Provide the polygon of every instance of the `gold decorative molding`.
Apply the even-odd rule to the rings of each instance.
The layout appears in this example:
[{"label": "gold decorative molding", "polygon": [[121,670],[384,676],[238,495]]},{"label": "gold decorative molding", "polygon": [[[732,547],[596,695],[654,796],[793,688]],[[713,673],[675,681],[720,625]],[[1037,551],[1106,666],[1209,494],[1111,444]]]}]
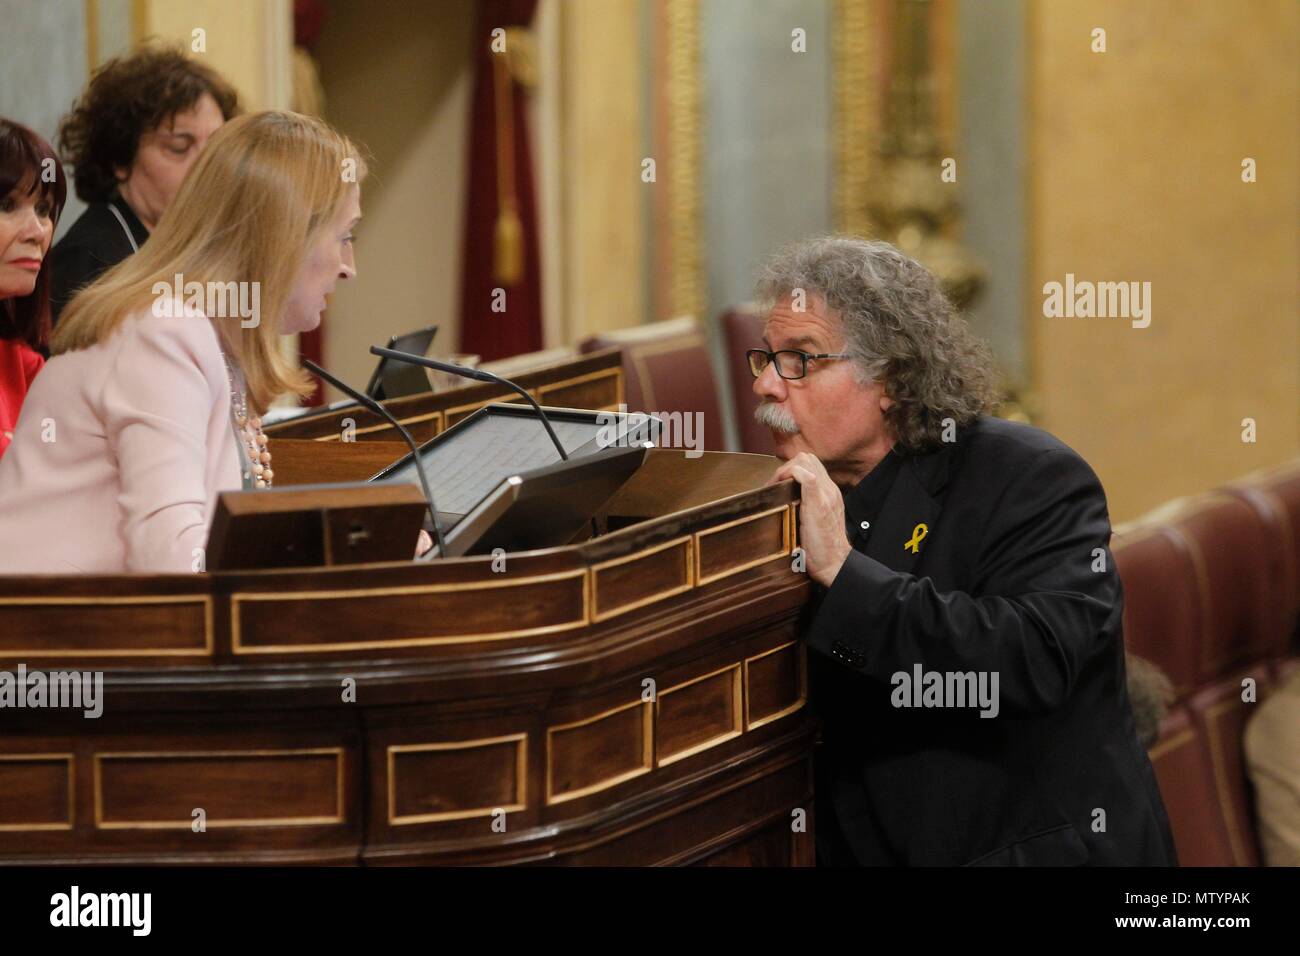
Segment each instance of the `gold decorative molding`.
[{"label": "gold decorative molding", "polygon": [[[390,745],[386,751],[388,824],[392,826],[408,825],[492,816],[496,810],[515,812],[527,809],[527,733],[518,733],[491,738],[433,743]],[[506,743],[516,743],[515,778],[516,791],[510,804],[478,807],[419,814],[398,815],[396,807],[396,766],[395,755],[403,753],[458,750],[489,747]]]},{"label": "gold decorative molding", "polygon": [[[637,552],[591,565],[592,623],[598,623],[648,605],[691,590],[695,585],[693,551],[693,536],[686,535]],[[683,580],[681,584],[650,593],[634,600],[605,609],[601,608],[599,587],[600,572],[610,568],[641,560],[668,549],[683,547]]]},{"label": "gold decorative molding", "polygon": [[[432,412],[398,420],[402,425],[406,426],[432,420],[438,420],[436,432],[440,434],[445,428],[442,418],[446,413],[442,411]],[[365,434],[371,434],[386,430],[395,430],[386,420],[378,424],[355,429],[350,432],[353,436]],[[342,442],[342,430],[338,432],[316,437],[314,441],[327,442]]]},{"label": "gold decorative molding", "polygon": [[[440,584],[348,589],[334,591],[317,589],[294,592],[233,592],[230,598],[232,651],[235,655],[332,653],[343,651],[388,649],[472,643],[553,633],[586,626],[591,620],[590,568],[545,574],[511,580],[470,581]],[[399,595],[428,595],[452,592],[491,592],[504,588],[516,588],[575,579],[581,588],[581,614],[575,619],[496,632],[448,634],[435,636],[389,639],[382,638],[334,643],[245,645],[243,641],[241,604],[258,602],[292,603],[296,601],[315,601],[375,598]]]},{"label": "gold decorative molding", "polygon": [[206,828],[307,826],[316,825],[336,825],[346,822],[344,810],[344,749],[340,747],[324,747],[280,750],[166,751],[98,753],[94,755],[93,770],[94,825],[98,829],[191,829],[193,819],[171,820],[105,821],[103,810],[103,761],[117,759],[154,759],[158,760],[220,758],[242,759],[263,757],[330,756],[335,757],[335,813],[329,816],[293,817],[261,817],[205,821]]},{"label": "gold decorative molding", "polygon": [[204,642],[202,647],[154,648],[111,648],[94,647],[70,649],[9,649],[0,644],[0,660],[23,660],[56,658],[145,657],[204,657],[213,654],[214,640],[213,599],[209,594],[177,595],[36,597],[8,596],[0,597],[0,609],[9,606],[80,607],[98,605],[115,606],[128,605],[189,604],[203,606]]},{"label": "gold decorative molding", "polygon": [[67,779],[68,797],[66,822],[60,823],[53,822],[37,823],[0,823],[0,832],[20,832],[62,830],[72,830],[75,819],[75,755],[70,753],[11,753],[0,755],[0,762],[47,762],[64,761],[67,765]]},{"label": "gold decorative molding", "polygon": [[[799,653],[799,642],[787,642],[744,660],[744,727],[747,732],[782,718],[800,710],[807,702],[807,671],[803,655]],[[799,694],[791,705],[752,720],[750,714],[751,690],[750,667],[754,661],[794,648]]]},{"label": "gold decorative molding", "polygon": [[[661,691],[657,696],[655,703],[655,727],[656,767],[663,767],[717,746],[744,733],[744,677],[739,663],[734,663]],[[667,697],[690,686],[716,677],[723,674],[730,674],[730,700],[732,708],[732,724],[730,729],[679,751],[663,755],[659,750],[660,728],[662,724],[662,701]]]},{"label": "gold decorative molding", "polygon": [[[553,805],[573,800],[605,790],[650,772],[654,769],[654,710],[648,701],[638,700],[611,708],[593,716],[546,728],[546,805]],[[555,762],[553,752],[553,740],[557,734],[608,719],[614,715],[638,707],[642,708],[639,726],[639,762],[630,769],[574,789],[556,793],[554,783]]]},{"label": "gold decorative molding", "polygon": [[834,199],[835,226],[838,232],[866,237],[875,234],[876,226],[868,210],[873,166],[873,140],[878,134],[878,107],[872,75],[878,56],[876,34],[872,27],[873,4],[859,0],[834,0],[834,136],[835,158]]},{"label": "gold decorative molding", "polygon": [[[694,533],[695,580],[697,586],[702,586],[763,564],[790,553],[789,545],[791,537],[790,525],[791,511],[787,505],[780,506],[714,526]],[[702,560],[703,542],[706,537],[738,526],[755,523],[777,514],[782,516],[781,546],[779,550],[756,557],[706,576],[702,572]]]},{"label": "gold decorative molding", "polygon": [[707,305],[702,241],[701,148],[702,97],[700,75],[699,0],[664,0],[666,35],[665,63],[668,140],[670,267],[670,314],[701,317]]}]

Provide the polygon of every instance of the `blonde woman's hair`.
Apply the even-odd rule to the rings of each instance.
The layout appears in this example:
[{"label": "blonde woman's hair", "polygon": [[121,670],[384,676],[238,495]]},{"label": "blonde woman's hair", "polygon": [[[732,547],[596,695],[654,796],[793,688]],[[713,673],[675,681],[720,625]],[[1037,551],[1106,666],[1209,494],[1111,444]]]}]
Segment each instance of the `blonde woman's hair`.
[{"label": "blonde woman's hair", "polygon": [[[284,359],[279,347],[279,329],[298,272],[313,241],[336,214],[351,188],[366,177],[366,159],[352,142],[320,120],[295,113],[270,111],[241,116],[223,125],[211,139],[143,248],[106,272],[71,301],[57,325],[51,343],[51,354],[86,348],[108,338],[124,320],[153,306],[155,282],[172,287],[177,273],[188,283],[260,282],[260,313],[258,325],[244,328],[238,318],[211,318],[227,353],[241,366],[246,380],[249,403],[260,415],[277,396],[290,392],[303,397],[312,391],[310,376]],[[180,314],[176,321],[202,320]]]}]

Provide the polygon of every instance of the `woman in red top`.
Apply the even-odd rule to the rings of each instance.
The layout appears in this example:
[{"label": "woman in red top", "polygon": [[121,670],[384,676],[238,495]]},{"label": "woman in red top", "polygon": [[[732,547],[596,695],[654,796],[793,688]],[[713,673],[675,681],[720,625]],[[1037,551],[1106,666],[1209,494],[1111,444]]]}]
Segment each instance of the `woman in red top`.
[{"label": "woman in red top", "polygon": [[62,167],[47,141],[26,127],[0,118],[0,456],[7,449],[25,396],[33,378],[45,363],[41,353],[49,339],[51,270],[47,257],[57,220],[66,200],[66,181]]}]

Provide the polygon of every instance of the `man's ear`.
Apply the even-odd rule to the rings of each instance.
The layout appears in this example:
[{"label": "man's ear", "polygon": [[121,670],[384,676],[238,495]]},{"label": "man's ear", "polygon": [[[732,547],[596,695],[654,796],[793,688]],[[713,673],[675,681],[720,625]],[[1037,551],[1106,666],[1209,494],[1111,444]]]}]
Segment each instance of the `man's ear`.
[{"label": "man's ear", "polygon": [[893,406],[895,403],[893,399],[889,397],[882,385],[880,393],[880,408],[883,413]]},{"label": "man's ear", "polygon": [[115,180],[119,183],[123,183],[129,178],[130,172],[129,168],[119,167],[113,167],[113,172]]}]

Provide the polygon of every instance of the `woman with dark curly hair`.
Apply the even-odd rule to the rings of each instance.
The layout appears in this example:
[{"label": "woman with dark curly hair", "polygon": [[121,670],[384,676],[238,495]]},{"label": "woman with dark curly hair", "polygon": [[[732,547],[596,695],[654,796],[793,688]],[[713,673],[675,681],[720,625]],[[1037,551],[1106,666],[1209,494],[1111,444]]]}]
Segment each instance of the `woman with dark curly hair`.
[{"label": "woman with dark curly hair", "polygon": [[66,199],[66,179],[49,143],[25,126],[0,118],[0,456],[7,449],[27,391],[44,362],[40,351],[46,346],[50,332],[50,305],[51,265],[47,258],[55,226]]},{"label": "woman with dark curly hair", "polygon": [[128,57],[111,60],[99,69],[60,126],[59,143],[64,158],[72,168],[76,194],[90,206],[54,248],[53,321],[57,322],[63,308],[76,292],[96,279],[103,271],[137,251],[153,230],[210,136],[225,122],[238,114],[237,94],[217,72],[186,57],[179,49],[147,47]]}]

